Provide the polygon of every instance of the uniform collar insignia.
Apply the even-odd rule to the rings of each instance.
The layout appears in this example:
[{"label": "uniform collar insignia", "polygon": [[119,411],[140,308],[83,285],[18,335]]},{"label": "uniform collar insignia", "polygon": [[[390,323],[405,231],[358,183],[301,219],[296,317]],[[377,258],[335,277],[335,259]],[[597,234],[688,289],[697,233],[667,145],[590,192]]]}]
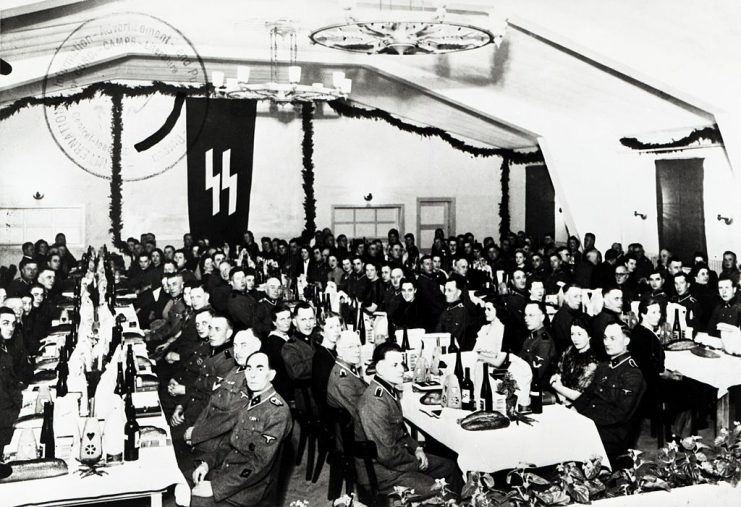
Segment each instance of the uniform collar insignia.
[{"label": "uniform collar insignia", "polygon": [[609,364],[611,368],[615,368],[621,365],[625,362],[632,359],[629,353],[625,352],[616,357],[611,359]]},{"label": "uniform collar insignia", "polygon": [[270,387],[258,394],[254,394],[250,402],[248,409],[251,409],[269,400],[272,403],[277,406],[283,405],[274,395],[275,393],[274,388]]},{"label": "uniform collar insignia", "polygon": [[[241,390],[240,392],[240,399],[243,398],[248,398],[249,400],[249,396],[243,392]],[[252,405],[252,402],[251,403]]]},{"label": "uniform collar insignia", "polygon": [[269,444],[276,440],[277,440],[277,438],[271,435],[267,434],[262,434],[262,437],[265,438],[266,442],[266,444]]},{"label": "uniform collar insignia", "polygon": [[398,393],[396,389],[390,384],[386,381],[376,375],[373,380],[380,386],[376,390],[375,395],[380,398],[383,392],[385,391],[394,398],[398,400]]}]

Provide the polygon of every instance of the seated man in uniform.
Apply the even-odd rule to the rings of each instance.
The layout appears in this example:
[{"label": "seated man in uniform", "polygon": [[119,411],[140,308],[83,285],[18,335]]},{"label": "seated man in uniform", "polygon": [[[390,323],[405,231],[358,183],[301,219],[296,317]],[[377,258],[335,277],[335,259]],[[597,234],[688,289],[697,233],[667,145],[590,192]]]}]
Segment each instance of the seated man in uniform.
[{"label": "seated man in uniform", "polygon": [[603,337],[604,348],[609,358],[608,362],[599,364],[591,383],[578,399],[574,401],[573,408],[594,421],[608,456],[611,460],[624,453],[632,443],[627,441],[636,422],[634,416],[646,389],[646,384],[640,369],[627,350],[630,340],[630,329],[618,323],[611,323],[606,326]]},{"label": "seated man in uniform", "polygon": [[230,434],[214,451],[203,455],[202,461],[193,473],[194,488],[192,505],[222,505],[263,506],[274,505],[271,497],[277,478],[279,450],[282,442],[290,436],[292,425],[291,414],[285,402],[274,390],[271,381],[275,374],[265,353],[257,352],[248,357],[244,374],[251,399],[248,406],[239,411],[236,423]]},{"label": "seated man in uniform", "polygon": [[[261,343],[251,330],[244,330],[237,333],[234,337],[232,351],[237,366],[232,369],[220,384],[215,385],[207,405],[190,428],[186,429],[184,436],[184,442],[195,447],[197,453],[206,453],[214,451],[221,444],[224,439],[228,440],[232,429],[236,423],[238,413],[249,404],[250,398],[244,373],[248,357],[260,350]],[[181,462],[193,460],[181,460],[180,464],[186,478],[190,478],[192,470],[187,468],[188,463]]]},{"label": "seated man in uniform", "polygon": [[375,349],[373,358],[376,366],[376,374],[360,399],[358,409],[361,425],[367,439],[373,441],[377,448],[377,461],[374,466],[378,481],[379,493],[386,494],[393,491],[394,486],[402,486],[414,489],[418,498],[423,499],[435,495],[431,490],[436,478],[445,478],[453,491],[457,493],[460,487],[461,473],[453,461],[433,455],[427,455],[420,444],[410,436],[404,424],[398,390],[402,386],[404,369],[402,352],[399,346],[392,342],[385,342]]},{"label": "seated man in uniform", "polygon": [[15,332],[17,321],[16,315],[10,308],[0,307],[0,450],[11,441],[14,430],[14,425],[22,405],[22,397],[21,386],[14,367],[14,361],[11,351],[11,342]]},{"label": "seated man in uniform", "polygon": [[[358,402],[367,387],[358,369],[361,361],[361,343],[358,334],[352,331],[343,331],[337,341],[336,346],[337,357],[329,378],[327,389],[327,403],[330,407],[346,409],[356,423],[356,431],[359,427],[358,408]],[[356,439],[363,439],[356,432]]]}]

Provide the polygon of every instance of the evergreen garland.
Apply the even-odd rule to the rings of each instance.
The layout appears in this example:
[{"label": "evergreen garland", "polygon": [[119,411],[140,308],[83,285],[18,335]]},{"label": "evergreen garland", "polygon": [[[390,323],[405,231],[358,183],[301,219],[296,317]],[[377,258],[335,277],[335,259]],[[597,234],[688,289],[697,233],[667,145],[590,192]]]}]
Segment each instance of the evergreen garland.
[{"label": "evergreen garland", "polygon": [[509,158],[503,157],[501,167],[500,181],[501,185],[501,200],[499,206],[500,226],[499,224],[500,241],[508,236],[510,229],[510,224],[511,220],[510,216],[509,203],[510,199],[509,192],[510,166]]},{"label": "evergreen garland", "polygon": [[702,140],[718,144],[722,144],[723,140],[720,131],[716,125],[713,126],[695,130],[685,137],[665,143],[644,143],[635,138],[621,138],[620,143],[624,146],[634,150],[657,150],[678,151]]},{"label": "evergreen garland", "polygon": [[359,108],[345,101],[335,100],[327,103],[338,115],[353,118],[358,118],[378,120],[382,120],[398,128],[403,131],[417,134],[427,138],[432,137],[438,137],[456,149],[477,157],[488,157],[497,156],[507,158],[510,163],[521,164],[544,162],[543,155],[539,149],[531,152],[520,152],[509,149],[499,148],[483,148],[474,146],[454,137],[449,133],[437,127],[413,125],[398,118],[383,110]]},{"label": "evergreen garland", "polygon": [[314,150],[313,137],[314,132],[313,128],[314,108],[313,102],[306,102],[302,104],[302,128],[303,132],[302,147],[302,156],[303,168],[302,172],[304,196],[305,227],[302,236],[307,245],[313,236],[316,230],[316,201],[314,191],[314,171],[313,154]]},{"label": "evergreen garland", "polygon": [[112,139],[111,150],[111,170],[109,216],[111,224],[109,231],[113,238],[113,245],[124,252],[126,247],[126,242],[122,240],[121,235],[123,226],[122,217],[122,162],[121,158],[122,150],[122,140],[123,120],[122,116],[123,104],[123,95],[120,93],[115,93],[111,96],[112,104],[112,109],[111,132]]}]

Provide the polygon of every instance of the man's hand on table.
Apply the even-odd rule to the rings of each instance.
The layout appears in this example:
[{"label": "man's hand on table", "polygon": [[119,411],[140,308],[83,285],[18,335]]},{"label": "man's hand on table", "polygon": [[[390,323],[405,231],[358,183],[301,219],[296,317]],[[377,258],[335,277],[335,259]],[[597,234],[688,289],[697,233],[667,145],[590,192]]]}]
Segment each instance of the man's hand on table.
[{"label": "man's hand on table", "polygon": [[684,377],[681,373],[671,370],[668,370],[668,369],[663,372],[660,375],[661,378],[667,380],[681,381]]},{"label": "man's hand on table", "polygon": [[427,469],[429,464],[428,459],[422,447],[418,447],[415,452],[416,459],[418,460],[418,468],[420,471],[424,471]]},{"label": "man's hand on table", "polygon": [[198,467],[196,467],[192,474],[193,482],[197,485],[203,481],[204,481],[207,474],[209,470],[209,465],[205,462],[201,462]]},{"label": "man's hand on table", "polygon": [[185,395],[186,389],[184,385],[180,384],[175,380],[171,379],[168,385],[168,393],[173,396]]},{"label": "man's hand on table", "polygon": [[191,426],[186,429],[184,433],[184,437],[183,437],[186,444],[191,445],[192,443],[192,438],[193,426]]},{"label": "man's hand on table", "polygon": [[178,426],[184,422],[184,415],[183,417],[184,410],[182,405],[177,405],[172,415],[171,420],[171,426]]},{"label": "man's hand on table", "polygon": [[180,361],[180,355],[176,352],[168,352],[165,357],[165,361],[169,363],[170,364]]}]

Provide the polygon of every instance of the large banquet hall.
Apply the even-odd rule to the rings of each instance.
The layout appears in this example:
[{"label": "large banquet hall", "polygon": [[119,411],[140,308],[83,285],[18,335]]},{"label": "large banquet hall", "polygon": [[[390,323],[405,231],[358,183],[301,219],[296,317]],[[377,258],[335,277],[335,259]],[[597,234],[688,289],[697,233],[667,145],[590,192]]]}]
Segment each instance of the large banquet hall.
[{"label": "large banquet hall", "polygon": [[589,503],[598,506],[741,506],[741,209],[741,3],[736,0],[236,0],[1,0],[0,10],[0,507],[82,505],[135,506],[377,506],[534,507]]}]

